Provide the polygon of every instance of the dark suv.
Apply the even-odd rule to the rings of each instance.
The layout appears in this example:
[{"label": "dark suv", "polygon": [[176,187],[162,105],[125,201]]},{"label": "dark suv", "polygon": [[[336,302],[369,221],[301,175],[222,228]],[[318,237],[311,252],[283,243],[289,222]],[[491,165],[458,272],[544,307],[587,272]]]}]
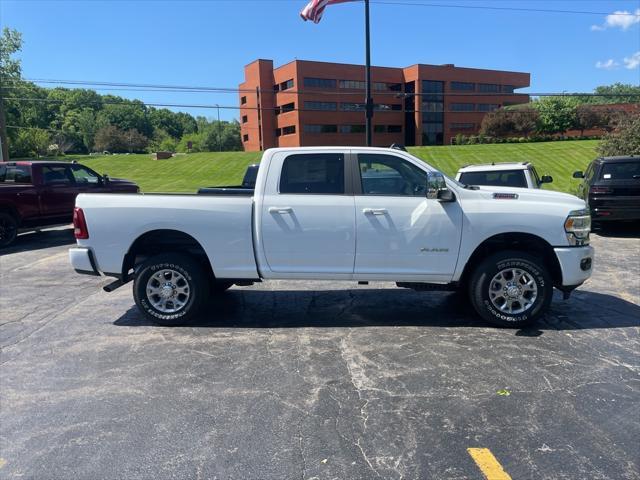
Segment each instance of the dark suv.
[{"label": "dark suv", "polygon": [[585,200],[589,204],[593,223],[617,221],[627,221],[640,222],[640,156],[617,156],[615,157],[601,157],[594,160],[584,173],[580,171],[574,172],[573,177],[584,179],[579,186],[577,195]]}]

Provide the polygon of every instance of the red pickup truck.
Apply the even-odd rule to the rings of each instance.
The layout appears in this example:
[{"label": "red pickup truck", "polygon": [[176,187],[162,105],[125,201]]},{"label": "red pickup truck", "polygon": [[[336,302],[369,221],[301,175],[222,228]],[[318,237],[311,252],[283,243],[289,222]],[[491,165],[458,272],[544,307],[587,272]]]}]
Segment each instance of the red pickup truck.
[{"label": "red pickup truck", "polygon": [[17,161],[15,162],[0,162],[0,248],[7,246],[14,241],[19,230],[69,223],[72,219],[76,196],[80,193],[139,193],[139,187],[131,181],[110,178],[105,175],[100,175],[87,167],[76,163],[41,161]]}]

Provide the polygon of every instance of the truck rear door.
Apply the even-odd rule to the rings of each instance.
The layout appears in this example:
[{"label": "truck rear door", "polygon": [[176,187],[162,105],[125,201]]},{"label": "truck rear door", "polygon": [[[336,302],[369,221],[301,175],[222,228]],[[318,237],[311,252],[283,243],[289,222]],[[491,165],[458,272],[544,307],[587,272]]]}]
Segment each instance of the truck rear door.
[{"label": "truck rear door", "polygon": [[355,248],[354,198],[348,187],[346,154],[344,150],[324,150],[320,152],[277,152],[272,156],[260,209],[260,237],[262,253],[270,271],[276,274],[307,274],[320,279],[323,274],[334,277],[342,274],[350,278],[353,272]]}]

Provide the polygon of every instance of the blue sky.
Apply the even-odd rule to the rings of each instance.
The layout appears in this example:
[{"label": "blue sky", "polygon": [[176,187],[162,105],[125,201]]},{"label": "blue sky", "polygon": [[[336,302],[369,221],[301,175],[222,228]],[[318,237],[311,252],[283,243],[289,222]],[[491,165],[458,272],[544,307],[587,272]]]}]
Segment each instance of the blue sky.
[{"label": "blue sky", "polygon": [[[362,64],[364,57],[362,3],[350,3],[328,7],[320,24],[304,23],[298,15],[306,0],[140,0],[136,1],[54,0],[0,0],[0,23],[23,32],[23,74],[26,78],[82,80],[156,84],[235,87],[243,80],[243,66],[257,58],[272,58],[277,66],[294,58]],[[405,3],[433,3],[453,5],[511,7],[601,12],[597,15],[545,13],[377,4],[371,4],[372,63],[376,65],[403,66],[419,63],[453,63],[460,66],[524,71],[532,74],[531,92],[591,91],[595,86],[617,82],[640,84],[640,17],[605,17],[606,12],[640,10],[640,0],[591,1],[587,0],[404,0]],[[215,104],[237,106],[237,94],[112,91],[121,96],[162,103]],[[196,115],[214,116],[214,110],[182,109]],[[222,118],[237,118],[237,110],[222,110]]]}]

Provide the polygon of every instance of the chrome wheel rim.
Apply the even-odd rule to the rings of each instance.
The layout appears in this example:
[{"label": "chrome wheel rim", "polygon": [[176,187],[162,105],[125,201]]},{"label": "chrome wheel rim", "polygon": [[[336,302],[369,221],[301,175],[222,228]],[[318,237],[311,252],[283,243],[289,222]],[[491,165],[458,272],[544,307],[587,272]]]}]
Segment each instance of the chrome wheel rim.
[{"label": "chrome wheel rim", "polygon": [[513,315],[523,313],[531,308],[538,296],[538,287],[535,278],[527,271],[517,268],[510,268],[499,271],[493,278],[489,286],[489,297],[493,305],[502,312]]},{"label": "chrome wheel rim", "polygon": [[184,276],[180,272],[170,269],[162,269],[152,275],[149,279],[146,286],[146,294],[149,301],[154,308],[164,313],[176,313],[183,309],[189,300],[191,293],[189,284]]}]

